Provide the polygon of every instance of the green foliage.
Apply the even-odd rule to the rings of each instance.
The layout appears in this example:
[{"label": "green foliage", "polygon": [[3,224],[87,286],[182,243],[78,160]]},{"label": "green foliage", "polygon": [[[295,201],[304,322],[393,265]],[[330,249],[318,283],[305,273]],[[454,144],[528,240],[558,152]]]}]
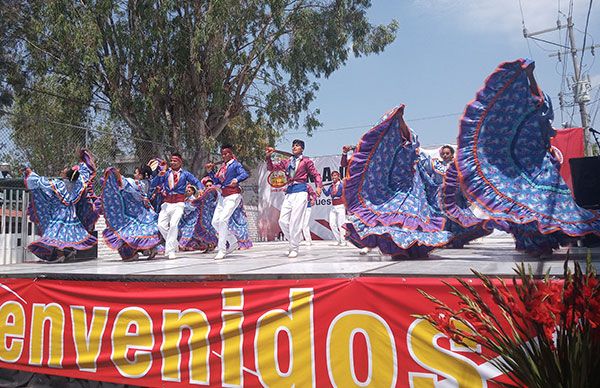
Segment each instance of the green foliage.
[{"label": "green foliage", "polygon": [[218,142],[223,145],[231,145],[237,158],[248,168],[256,166],[257,162],[264,160],[265,148],[275,143],[276,139],[280,136],[279,132],[260,121],[254,122],[249,114],[243,114],[231,120],[227,127],[218,138]]},{"label": "green foliage", "polygon": [[[22,51],[27,53],[27,61],[17,65],[29,79],[56,73],[85,85],[93,92],[92,105],[102,102],[108,104],[111,117],[124,123],[130,128],[132,137],[154,144],[167,143],[191,154],[192,169],[199,171],[221,138],[232,139],[231,130],[243,139],[273,140],[277,133],[271,128],[293,128],[303,125],[309,134],[320,124],[317,118],[318,111],[310,111],[310,105],[318,89],[317,79],[328,76],[345,64],[350,53],[357,56],[380,52],[394,40],[398,23],[380,26],[372,26],[365,16],[371,2],[363,0],[336,1],[278,0],[151,1],[99,0],[82,1],[64,0],[45,1],[29,0],[20,15]],[[253,155],[258,143],[243,141],[239,155]],[[251,135],[243,133],[238,124],[229,124],[239,116]]]},{"label": "green foliage", "polygon": [[589,253],[585,273],[582,272],[578,262],[574,262],[574,272],[569,269],[567,260],[564,265],[563,280],[550,278],[548,274],[541,280],[535,278],[531,269],[527,271],[523,263],[517,266],[510,289],[502,278],[493,279],[474,270],[474,274],[481,282],[485,291],[480,293],[469,280],[457,279],[461,287],[453,286],[446,282],[452,295],[458,299],[458,307],[452,307],[444,301],[419,290],[429,300],[436,306],[437,313],[416,317],[424,319],[457,343],[471,347],[476,343],[493,354],[482,356],[511,379],[515,386],[537,388],[580,388],[592,386],[600,380],[600,358],[597,353],[600,348],[600,283]]},{"label": "green foliage", "polygon": [[[46,90],[46,94],[22,91],[17,97],[13,111],[9,118],[9,122],[12,129],[11,140],[17,148],[17,152],[22,152],[33,170],[45,175],[57,175],[65,167],[74,163],[76,152],[85,145],[86,132],[81,126],[87,124],[86,104],[78,101],[87,101],[91,96],[89,90],[74,82],[54,76],[39,79],[33,86],[33,90]],[[74,102],[70,103],[56,96],[69,96]],[[13,165],[23,162],[19,159],[11,161]]]}]

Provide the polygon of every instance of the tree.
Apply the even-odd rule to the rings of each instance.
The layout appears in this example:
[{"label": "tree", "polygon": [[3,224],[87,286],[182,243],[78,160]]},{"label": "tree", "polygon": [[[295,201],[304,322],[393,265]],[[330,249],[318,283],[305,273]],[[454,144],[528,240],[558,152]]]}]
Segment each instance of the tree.
[{"label": "tree", "polygon": [[18,29],[19,21],[22,16],[19,2],[15,0],[3,0],[0,10],[0,116],[5,114],[4,108],[11,105],[13,101],[13,91],[11,85],[19,84],[18,73],[17,71],[19,62],[15,56],[17,47],[16,35],[15,33]]},{"label": "tree", "polygon": [[[49,2],[31,0],[21,33],[25,38],[30,56],[23,72],[44,71],[75,79],[90,86],[94,93],[94,103],[106,103],[113,116],[127,123],[134,137],[149,141],[170,143],[185,153],[195,171],[199,171],[213,150],[217,140],[230,126],[232,120],[243,115],[242,121],[251,128],[299,127],[302,116],[308,133],[318,126],[318,110],[309,111],[318,88],[317,79],[328,76],[345,63],[350,53],[358,56],[380,52],[394,40],[397,22],[379,26],[372,26],[365,16],[371,2],[366,0],[242,0],[183,1],[169,0],[90,0],[86,1],[58,0]],[[269,133],[257,131],[256,138],[267,138]]]},{"label": "tree", "polygon": [[231,120],[228,125],[218,138],[217,143],[224,145],[231,145],[237,158],[241,160],[246,167],[254,167],[257,161],[263,161],[266,147],[274,144],[281,134],[275,129],[269,126],[264,119],[253,120],[250,114],[246,112]]},{"label": "tree", "polygon": [[86,140],[86,125],[88,125],[87,103],[91,98],[91,92],[75,82],[55,76],[48,76],[39,79],[33,86],[33,90],[46,90],[44,94],[22,90],[17,96],[9,120],[10,127],[12,128],[11,141],[17,148],[10,159],[12,166],[21,165],[25,159],[35,171],[44,175],[58,175],[61,170],[77,161],[76,156],[79,149],[85,146]]}]

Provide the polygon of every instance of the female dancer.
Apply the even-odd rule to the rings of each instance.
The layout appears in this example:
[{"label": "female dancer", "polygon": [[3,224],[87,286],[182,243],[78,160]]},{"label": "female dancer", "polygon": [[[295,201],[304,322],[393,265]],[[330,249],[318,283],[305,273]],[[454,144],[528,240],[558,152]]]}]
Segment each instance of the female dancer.
[{"label": "female dancer", "polygon": [[[459,181],[456,177],[456,169],[454,165],[455,149],[449,145],[443,145],[439,151],[440,158],[431,158],[421,153],[421,165],[430,177],[426,179],[427,193],[441,216],[446,217],[445,230],[452,232],[452,239],[446,247],[453,248],[461,248],[470,241],[482,237],[491,233],[493,229],[487,221],[476,217],[469,207],[470,203],[466,200],[462,194]],[[462,219],[463,224],[456,219]]]},{"label": "female dancer", "polygon": [[521,59],[501,64],[487,79],[484,86],[477,94],[475,100],[468,104],[462,118],[458,140],[457,165],[459,177],[464,184],[464,191],[468,200],[476,204],[494,221],[504,223],[516,239],[516,248],[527,252],[533,256],[546,256],[567,239],[588,234],[600,235],[600,215],[596,212],[580,208],[575,202],[569,189],[561,177],[550,152],[550,138],[554,133],[552,126],[553,112],[550,98],[542,92],[533,76],[534,64],[531,60]]},{"label": "female dancer", "polygon": [[344,192],[349,214],[347,227],[349,231],[348,239],[358,247],[377,247],[384,253],[392,255],[394,259],[425,257],[432,249],[445,245],[451,239],[451,233],[443,230],[445,221],[433,204],[429,201],[423,179],[426,174],[419,166],[419,142],[403,119],[404,104],[386,114],[379,123],[362,137],[349,165],[349,175],[346,179]]},{"label": "female dancer", "polygon": [[27,212],[32,222],[36,224],[38,232],[42,235],[40,239],[30,244],[28,248],[31,252],[43,260],[50,262],[60,262],[71,259],[77,251],[90,249],[97,244],[97,238],[90,233],[94,228],[98,215],[95,209],[91,186],[95,173],[95,165],[92,154],[83,149],[80,153],[81,164],[62,170],[60,179],[42,177],[33,172],[29,167],[25,169],[25,185],[31,194],[30,204]]},{"label": "female dancer", "polygon": [[[137,179],[123,178],[118,170],[110,166],[105,172],[102,190],[102,201],[106,227],[103,233],[104,240],[110,248],[117,250],[123,260],[128,261],[137,259],[140,252],[147,255],[150,260],[156,255],[156,248],[161,239],[158,228],[158,216],[148,199],[147,194],[148,183],[142,174],[136,174]],[[144,168],[138,168],[140,173]]]}]

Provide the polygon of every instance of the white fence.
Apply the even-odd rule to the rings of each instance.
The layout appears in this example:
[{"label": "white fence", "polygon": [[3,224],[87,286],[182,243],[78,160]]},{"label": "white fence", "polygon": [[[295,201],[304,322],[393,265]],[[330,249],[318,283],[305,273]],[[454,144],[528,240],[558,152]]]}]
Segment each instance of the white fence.
[{"label": "white fence", "polygon": [[27,245],[37,238],[34,233],[34,226],[28,219],[26,212],[29,201],[29,193],[22,188],[12,187],[0,187],[0,264],[7,264],[20,263],[35,260],[34,256],[27,250]]}]

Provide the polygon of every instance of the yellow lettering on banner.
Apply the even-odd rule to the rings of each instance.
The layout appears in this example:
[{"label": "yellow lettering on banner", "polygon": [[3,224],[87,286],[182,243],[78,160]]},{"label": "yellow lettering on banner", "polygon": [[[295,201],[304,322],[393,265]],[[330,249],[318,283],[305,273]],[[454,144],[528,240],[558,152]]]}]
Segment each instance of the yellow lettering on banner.
[{"label": "yellow lettering on banner", "polygon": [[[8,363],[16,363],[22,354],[25,329],[25,313],[22,305],[14,301],[6,301],[0,308],[0,361]],[[11,345],[7,347],[8,339],[11,339]]]},{"label": "yellow lettering on banner", "polygon": [[222,341],[221,368],[221,382],[223,387],[234,387],[243,386],[243,357],[242,353],[243,339],[243,335],[242,326],[244,317],[242,312],[244,300],[243,297],[243,289],[239,288],[222,289],[222,327],[220,332]]},{"label": "yellow lettering on banner", "polygon": [[88,331],[86,308],[83,306],[70,306],[72,327],[76,356],[76,363],[81,371],[97,372],[97,362],[101,349],[102,338],[106,327],[108,316],[109,308],[105,307],[93,307],[90,327]]},{"label": "yellow lettering on banner", "polygon": [[208,385],[210,380],[209,357],[210,348],[209,339],[210,325],[204,312],[197,309],[188,309],[183,311],[177,310],[163,310],[163,342],[161,346],[161,352],[163,357],[162,370],[163,380],[168,381],[181,382],[181,353],[180,344],[182,337],[182,331],[185,327],[190,330],[190,334],[187,345],[190,351],[189,362],[190,383]]},{"label": "yellow lettering on banner", "polygon": [[[298,387],[315,386],[314,343],[313,312],[313,288],[291,288],[290,293],[290,302],[288,310],[275,309],[267,312],[258,319],[257,324],[254,345],[256,367],[261,382],[264,386],[275,387],[287,387],[294,386]],[[280,331],[286,331],[289,337],[290,351],[289,370],[283,373],[280,369],[277,357],[278,347],[278,335]]]},{"label": "yellow lettering on banner", "polygon": [[30,359],[29,363],[33,365],[42,365],[43,356],[44,334],[44,327],[47,320],[50,324],[49,353],[48,366],[58,368],[62,367],[63,351],[64,321],[65,319],[63,308],[58,304],[52,303],[47,305],[41,304],[34,304],[33,307],[30,340]]},{"label": "yellow lettering on banner", "polygon": [[438,381],[438,375],[455,381],[457,387],[471,388],[484,387],[487,385],[480,375],[476,368],[476,364],[468,358],[455,353],[448,349],[443,348],[437,344],[438,338],[445,336],[436,329],[428,322],[421,319],[417,319],[410,325],[407,335],[407,341],[408,349],[413,359],[420,365],[433,373],[429,375],[421,373],[409,373],[409,378],[411,381],[411,386],[415,388],[427,388],[435,386]]},{"label": "yellow lettering on banner", "polygon": [[411,388],[435,388],[437,380],[432,378],[425,375],[422,376],[417,374],[414,374],[409,377],[410,381],[410,384]]},{"label": "yellow lettering on banner", "polygon": [[[153,324],[150,316],[146,311],[138,307],[128,307],[120,311],[116,316],[112,332],[112,350],[111,359],[119,372],[123,377],[138,378],[145,376],[152,366],[152,356],[151,351],[154,346],[154,339],[152,331]],[[130,350],[134,353],[133,361],[127,357]],[[132,332],[129,331],[132,327],[136,329]]]},{"label": "yellow lettering on banner", "polygon": [[[329,328],[327,338],[327,363],[330,380],[335,387],[394,387],[397,380],[397,353],[393,333],[386,321],[380,316],[372,312],[360,310],[351,310],[340,314],[333,320]],[[354,365],[354,336],[359,333],[363,334],[367,342],[368,364],[368,374],[365,381],[358,381]]]}]

